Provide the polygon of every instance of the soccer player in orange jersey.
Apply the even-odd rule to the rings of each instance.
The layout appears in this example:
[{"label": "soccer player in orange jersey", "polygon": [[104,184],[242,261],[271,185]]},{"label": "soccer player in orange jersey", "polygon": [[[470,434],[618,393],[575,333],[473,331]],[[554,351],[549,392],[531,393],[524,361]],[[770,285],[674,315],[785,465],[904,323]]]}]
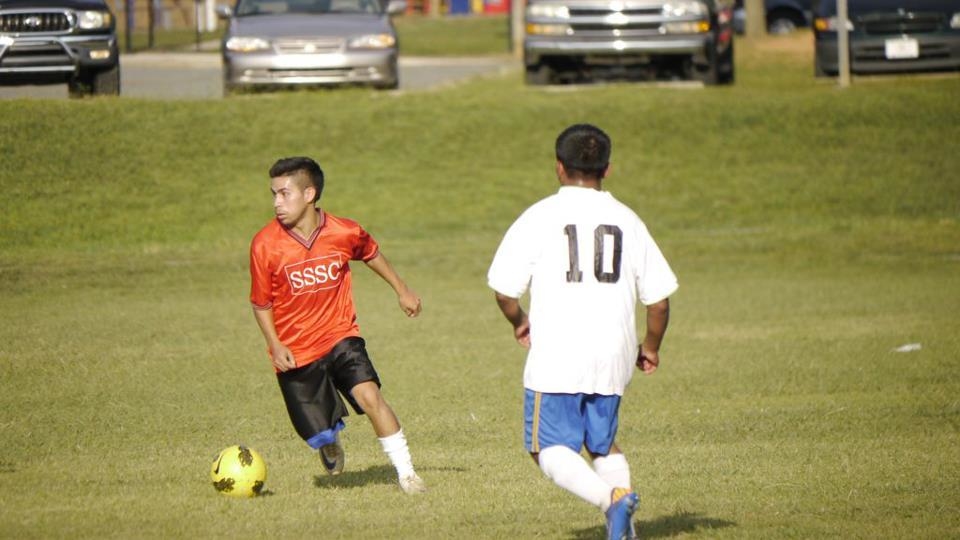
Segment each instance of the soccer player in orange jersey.
[{"label": "soccer player in orange jersey", "polygon": [[318,453],[327,472],[336,476],[343,470],[344,456],[338,434],[345,426],[342,418],[348,414],[341,393],[358,414],[366,414],[385,451],[397,471],[400,486],[408,495],[425,491],[424,481],[415,473],[406,439],[396,416],[381,394],[379,379],[360,336],[352,295],[350,260],[361,260],[395,290],[402,312],[413,318],[421,312],[421,299],[405,283],[380,251],[377,243],[357,222],[330,214],[317,207],[324,185],[324,173],[315,161],[305,156],[279,159],[269,171],[275,216],[254,238],[250,247],[251,301],[256,321],[265,339],[289,415],[297,433]]}]

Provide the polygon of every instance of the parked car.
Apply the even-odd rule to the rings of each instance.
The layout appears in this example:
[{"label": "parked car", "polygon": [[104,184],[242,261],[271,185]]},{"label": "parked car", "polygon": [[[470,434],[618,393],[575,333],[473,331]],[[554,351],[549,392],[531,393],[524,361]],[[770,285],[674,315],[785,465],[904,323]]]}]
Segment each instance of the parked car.
[{"label": "parked car", "polygon": [[661,73],[702,81],[706,84],[728,84],[734,81],[733,31],[732,26],[733,0],[528,0],[525,17],[524,58],[526,82],[533,85],[570,81],[589,81],[604,78],[642,79],[656,77]]},{"label": "parked car", "polygon": [[[861,74],[871,73],[960,69],[960,0],[848,0],[848,21],[850,66],[851,72]],[[818,0],[815,9],[814,29],[815,49],[815,76],[835,75],[838,71],[838,24],[836,0]]]},{"label": "parked car", "polygon": [[70,96],[77,97],[87,95],[117,95],[120,91],[120,67],[114,17],[104,0],[1,0],[0,5],[0,85],[26,85],[67,84]]},{"label": "parked car", "polygon": [[225,93],[242,86],[321,85],[363,84],[386,89],[396,88],[399,83],[398,68],[398,38],[389,16],[404,11],[407,4],[402,0],[391,0],[385,9],[379,0],[239,0],[234,8],[219,6],[217,10],[219,16],[230,21],[221,45]]},{"label": "parked car", "polygon": [[[812,19],[812,8],[813,0],[765,0],[765,20],[768,33],[776,35],[788,34],[802,27],[809,27]],[[734,15],[734,26],[737,33],[744,33],[746,25],[746,14],[743,0],[737,0]]]}]

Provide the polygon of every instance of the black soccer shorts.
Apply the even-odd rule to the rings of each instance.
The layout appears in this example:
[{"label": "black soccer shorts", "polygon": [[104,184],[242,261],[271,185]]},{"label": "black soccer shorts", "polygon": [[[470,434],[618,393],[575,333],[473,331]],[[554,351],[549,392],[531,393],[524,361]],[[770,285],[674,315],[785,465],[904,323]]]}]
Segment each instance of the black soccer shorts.
[{"label": "black soccer shorts", "polygon": [[372,381],[380,387],[380,381],[365,348],[365,341],[359,337],[348,337],[338,343],[328,354],[305,366],[276,374],[289,416],[298,434],[306,441],[321,432],[332,428],[349,413],[344,404],[341,394],[345,397],[357,414],[365,414],[349,391],[361,382]]}]

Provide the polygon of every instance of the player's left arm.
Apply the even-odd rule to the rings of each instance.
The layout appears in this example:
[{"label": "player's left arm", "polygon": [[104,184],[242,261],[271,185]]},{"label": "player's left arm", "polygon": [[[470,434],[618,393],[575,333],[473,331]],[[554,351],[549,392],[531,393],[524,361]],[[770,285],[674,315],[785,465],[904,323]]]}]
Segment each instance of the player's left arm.
[{"label": "player's left arm", "polygon": [[636,364],[645,374],[652,374],[657,368],[659,364],[659,350],[669,322],[669,299],[667,298],[646,306],[646,334],[639,353]]},{"label": "player's left arm", "polygon": [[408,317],[416,317],[421,311],[421,298],[411,289],[406,284],[383,254],[379,253],[372,259],[365,261],[365,264],[391,286],[398,296],[398,300],[400,307]]}]

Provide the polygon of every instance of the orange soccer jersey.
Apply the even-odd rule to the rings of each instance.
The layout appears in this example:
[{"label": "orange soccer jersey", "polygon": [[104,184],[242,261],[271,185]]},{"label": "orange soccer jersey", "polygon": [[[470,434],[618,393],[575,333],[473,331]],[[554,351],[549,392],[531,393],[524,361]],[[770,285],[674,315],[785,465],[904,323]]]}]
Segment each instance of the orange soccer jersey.
[{"label": "orange soccer jersey", "polygon": [[274,219],[256,234],[250,247],[251,302],[256,310],[272,309],[279,340],[293,352],[297,367],[311,363],[326,354],[343,338],[360,335],[352,295],[352,284],[349,260],[369,261],[379,255],[378,243],[356,222],[328,214],[318,209],[320,225],[310,238],[304,239]]}]

